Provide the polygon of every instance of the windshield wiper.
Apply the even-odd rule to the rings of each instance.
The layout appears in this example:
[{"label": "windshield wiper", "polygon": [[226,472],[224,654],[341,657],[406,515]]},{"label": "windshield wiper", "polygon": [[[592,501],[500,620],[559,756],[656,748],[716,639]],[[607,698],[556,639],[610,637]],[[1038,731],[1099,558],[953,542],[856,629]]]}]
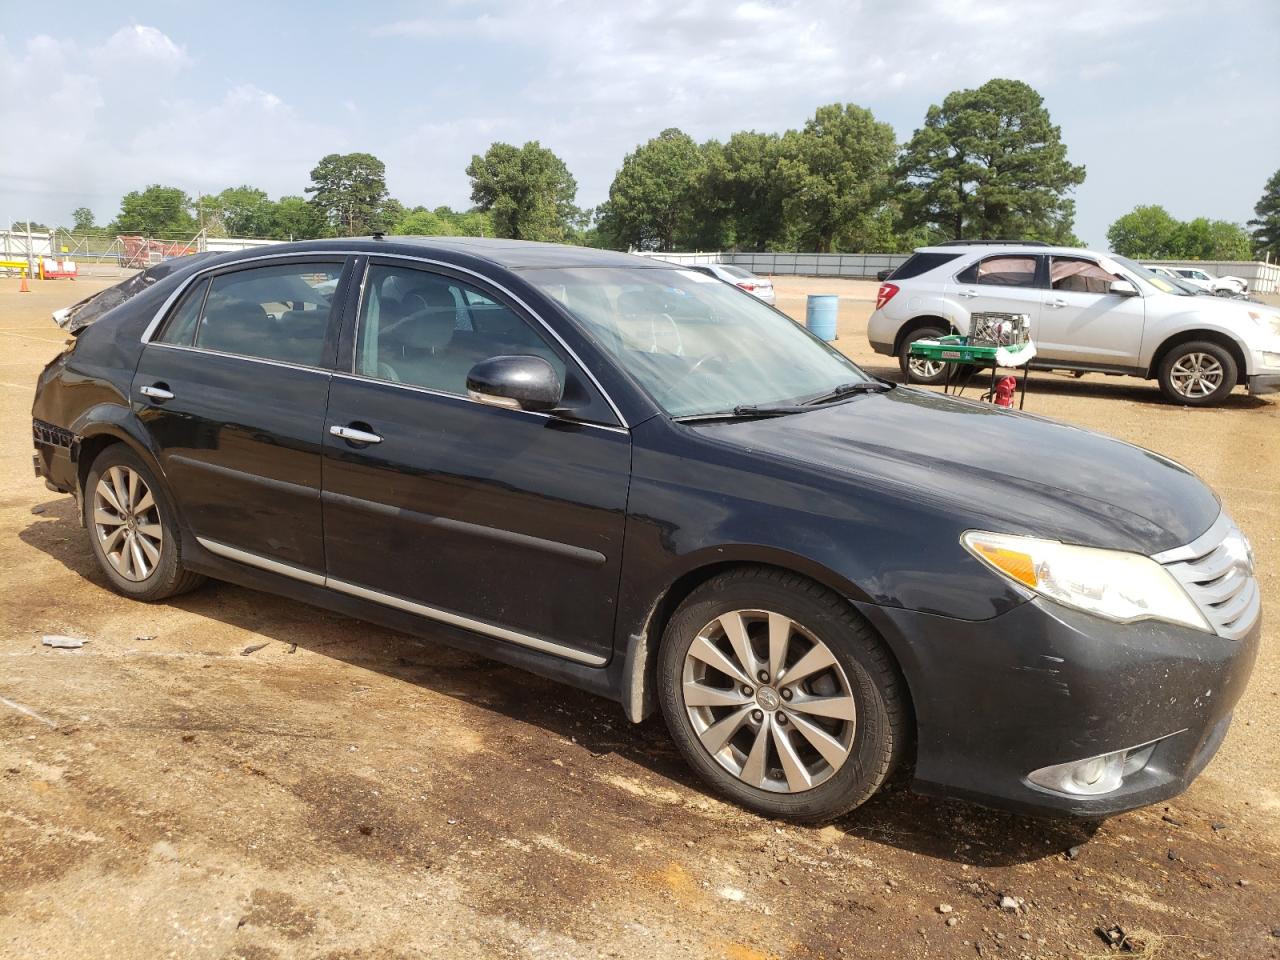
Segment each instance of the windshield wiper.
[{"label": "windshield wiper", "polygon": [[809,406],[830,402],[850,396],[863,393],[885,392],[894,388],[894,384],[876,380],[870,381],[860,381],[841,384],[826,392],[800,401],[804,405]]},{"label": "windshield wiper", "polygon": [[673,418],[675,422],[684,423],[718,420],[767,418],[807,412],[811,407],[789,404],[787,405],[739,405],[730,410],[684,416]]}]

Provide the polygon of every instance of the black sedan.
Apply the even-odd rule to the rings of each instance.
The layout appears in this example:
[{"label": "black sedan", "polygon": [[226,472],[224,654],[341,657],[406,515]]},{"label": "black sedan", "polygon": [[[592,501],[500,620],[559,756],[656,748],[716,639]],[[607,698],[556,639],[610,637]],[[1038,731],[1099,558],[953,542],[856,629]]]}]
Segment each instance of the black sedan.
[{"label": "black sedan", "polygon": [[825,820],[865,802],[897,768],[909,767],[917,788],[1033,811],[1099,816],[1164,799],[1184,789],[1220,745],[1260,644],[1260,596],[1247,543],[1212,491],[1188,470],[1148,451],[1059,423],[877,380],[751,294],[667,263],[588,249],[497,240],[375,238],[285,244],[183,264],[87,324],[41,375],[34,406],[37,475],[78,499],[89,542],[111,587],[138,600],[161,601],[214,576],[449,642],[617,700],[635,722],[660,708],[679,748],[710,785],[753,810],[803,821]]}]

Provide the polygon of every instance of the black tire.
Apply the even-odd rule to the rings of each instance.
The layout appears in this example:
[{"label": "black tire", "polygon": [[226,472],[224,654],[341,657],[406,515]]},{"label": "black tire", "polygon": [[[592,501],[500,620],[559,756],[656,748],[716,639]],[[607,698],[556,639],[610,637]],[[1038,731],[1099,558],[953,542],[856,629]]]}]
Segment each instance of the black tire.
[{"label": "black tire", "polygon": [[1157,370],[1159,385],[1166,398],[1176,404],[1200,407],[1212,406],[1221,403],[1236,385],[1238,378],[1238,367],[1230,351],[1212,341],[1191,341],[1174,346],[1163,357]]},{"label": "black tire", "polygon": [[919,370],[919,363],[916,370],[912,369],[910,352],[911,344],[918,340],[927,339],[936,339],[945,335],[948,332],[940,327],[928,326],[911,331],[903,338],[898,354],[900,368],[904,382],[910,384],[941,385],[945,379],[945,366],[938,363],[936,374],[925,376]]},{"label": "black tire", "polygon": [[[765,815],[805,823],[822,823],[860,806],[882,786],[904,755],[908,730],[905,686],[889,653],[870,626],[839,596],[803,577],[771,568],[745,567],[719,575],[693,592],[678,608],[665,629],[659,656],[657,683],[662,710],[673,739],[689,763],[710,786],[733,801]],[[778,613],[825,646],[842,672],[842,699],[852,698],[856,711],[846,757],[816,785],[787,792],[755,786],[742,779],[747,764],[735,775],[704,746],[685,701],[686,663],[692,645],[717,618],[741,611]],[[785,696],[771,698],[776,710],[767,716],[775,732],[755,733],[757,727],[744,724],[735,735],[747,738],[776,736],[779,731],[804,748],[805,742],[794,720],[774,719],[796,708],[809,694],[799,681]],[[805,634],[797,633],[800,648],[792,650],[776,694],[786,694],[786,675],[811,648]],[[784,774],[776,739],[765,748],[763,764],[775,778]],[[736,696],[744,691],[730,681],[729,692]],[[752,723],[765,717],[759,709],[751,712]],[[757,634],[754,649],[761,650],[761,639]]]},{"label": "black tire", "polygon": [[[104,449],[93,462],[84,486],[82,508],[92,550],[112,589],[128,597],[147,602],[159,601],[191,590],[203,583],[204,576],[183,570],[181,559],[181,536],[175,513],[161,485],[142,458],[123,443],[116,443]],[[140,539],[144,520],[149,528],[161,527],[160,539],[148,538],[147,543],[155,553],[155,560],[146,559],[145,575],[126,560],[124,570],[134,573],[122,572],[121,562],[110,560],[101,530],[114,530],[118,523],[103,525],[96,514],[97,494],[104,476],[128,476],[129,471],[137,475],[155,506],[138,512],[134,523],[127,524],[131,535],[136,527]],[[114,491],[114,485],[108,479],[109,490]],[[135,499],[145,503],[145,494]],[[117,474],[111,474],[112,468],[118,468]]]}]

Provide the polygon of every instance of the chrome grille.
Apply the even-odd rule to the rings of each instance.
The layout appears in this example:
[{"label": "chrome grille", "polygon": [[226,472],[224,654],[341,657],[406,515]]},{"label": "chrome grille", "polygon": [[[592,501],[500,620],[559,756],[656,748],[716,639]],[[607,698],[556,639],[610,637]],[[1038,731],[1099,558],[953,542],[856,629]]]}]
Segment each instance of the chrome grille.
[{"label": "chrome grille", "polygon": [[1252,552],[1246,538],[1224,511],[1209,530],[1189,544],[1156,555],[1152,558],[1162,564],[1186,590],[1218,635],[1231,639],[1239,639],[1247,634],[1257,620],[1261,610],[1261,593],[1255,576]]}]

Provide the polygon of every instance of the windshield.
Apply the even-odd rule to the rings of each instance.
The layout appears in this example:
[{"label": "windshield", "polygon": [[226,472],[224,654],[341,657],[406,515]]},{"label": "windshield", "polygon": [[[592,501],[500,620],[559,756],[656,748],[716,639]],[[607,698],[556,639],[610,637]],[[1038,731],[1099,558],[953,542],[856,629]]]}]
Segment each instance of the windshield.
[{"label": "windshield", "polygon": [[1199,291],[1154,272],[1148,268],[1126,257],[1112,254],[1110,258],[1123,266],[1151,286],[1164,293],[1181,296],[1195,296]]},{"label": "windshield", "polygon": [[674,418],[731,411],[740,406],[794,403],[822,395],[851,382],[875,382],[849,360],[791,320],[731,285],[689,270],[650,268],[568,268],[531,271],[523,274],[533,285],[563,304],[606,351]]}]

